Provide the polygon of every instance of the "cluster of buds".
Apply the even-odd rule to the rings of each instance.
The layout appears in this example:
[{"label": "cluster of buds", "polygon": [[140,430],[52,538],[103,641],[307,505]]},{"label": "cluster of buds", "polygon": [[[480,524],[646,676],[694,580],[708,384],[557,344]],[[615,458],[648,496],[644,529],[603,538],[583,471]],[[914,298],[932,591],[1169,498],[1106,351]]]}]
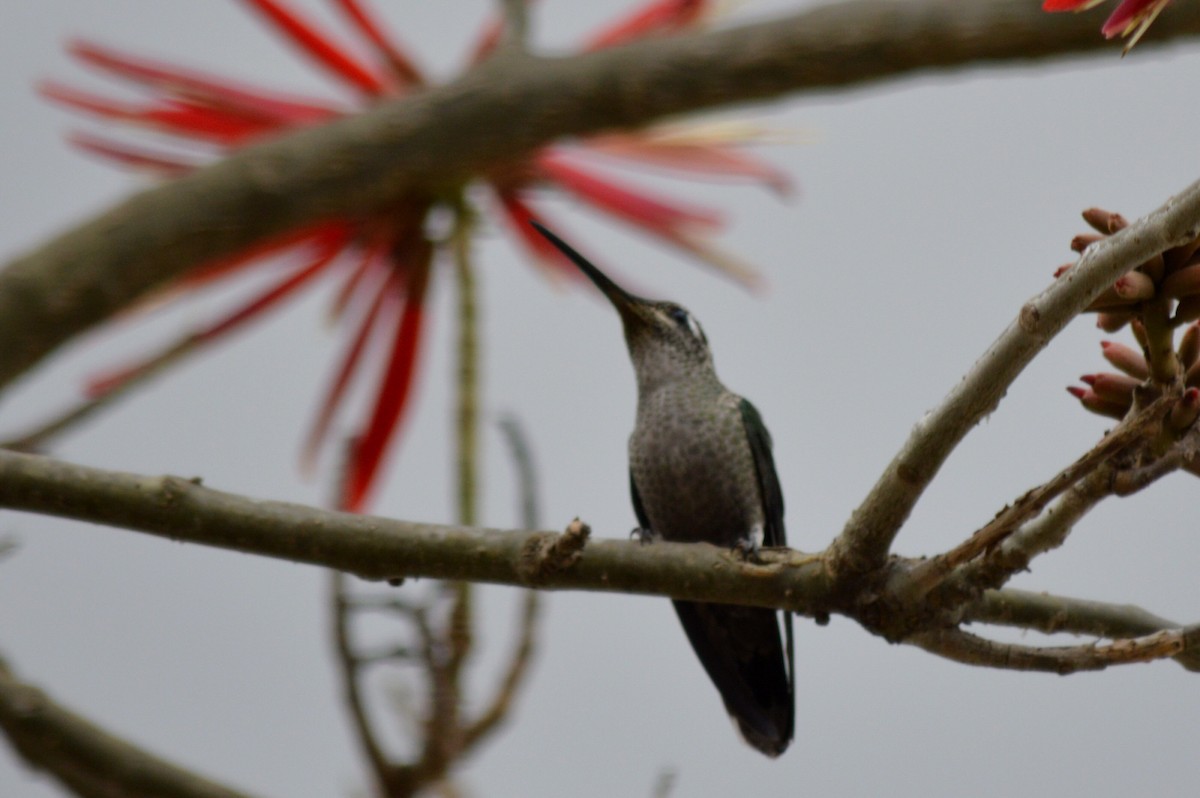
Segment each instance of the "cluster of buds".
[{"label": "cluster of buds", "polygon": [[[1137,389],[1150,379],[1150,368],[1145,355],[1126,345],[1113,341],[1103,341],[1101,345],[1104,358],[1121,372],[1101,372],[1083,375],[1080,379],[1086,386],[1070,386],[1066,389],[1078,399],[1085,408],[1100,415],[1119,419],[1124,418],[1133,406]],[[1193,323],[1188,326],[1175,353],[1184,376],[1184,392],[1168,419],[1169,426],[1180,431],[1189,428],[1200,413],[1200,323]],[[1145,340],[1144,325],[1137,321],[1130,324],[1140,344]],[[1143,353],[1148,349],[1142,343]]]},{"label": "cluster of buds", "polygon": [[[1097,326],[1110,334],[1129,326],[1140,349],[1113,341],[1101,342],[1103,357],[1121,373],[1103,372],[1081,376],[1084,387],[1072,386],[1067,389],[1087,410],[1121,420],[1134,405],[1138,388],[1146,385],[1155,395],[1172,388],[1182,392],[1168,423],[1180,431],[1192,425],[1200,411],[1200,236],[1159,254],[1119,278],[1085,310],[1097,313]],[[1084,211],[1083,218],[1098,232],[1074,237],[1071,249],[1082,254],[1088,247],[1127,226],[1127,221],[1119,214],[1094,208]],[[1055,272],[1056,278],[1068,272],[1075,264],[1064,265]],[[1174,343],[1174,331],[1186,325],[1177,347]]]}]

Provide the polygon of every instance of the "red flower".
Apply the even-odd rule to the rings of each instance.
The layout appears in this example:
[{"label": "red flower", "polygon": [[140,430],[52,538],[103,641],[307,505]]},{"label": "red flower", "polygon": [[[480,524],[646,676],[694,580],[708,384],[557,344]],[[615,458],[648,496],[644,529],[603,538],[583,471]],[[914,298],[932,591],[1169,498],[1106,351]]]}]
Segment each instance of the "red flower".
[{"label": "red flower", "polygon": [[[1165,7],[1169,4],[1170,0],[1122,0],[1101,29],[1106,38],[1133,36],[1125,47],[1126,52],[1133,47]],[[1043,9],[1050,12],[1086,10],[1100,4],[1104,0],[1044,0]]]},{"label": "red flower", "polygon": [[[297,261],[280,281],[241,307],[152,358],[92,381],[91,395],[102,395],[165,364],[183,351],[220,338],[277,305],[324,274],[337,271],[342,282],[333,302],[334,317],[353,328],[305,445],[305,461],[313,461],[350,383],[362,370],[371,339],[390,340],[373,408],[360,428],[348,464],[343,506],[356,511],[364,507],[386,452],[403,417],[419,357],[425,294],[436,250],[424,232],[428,216],[436,206],[461,214],[469,201],[463,192],[442,204],[428,197],[412,196],[387,213],[342,218],[296,230],[224,260],[202,266],[175,283],[176,290],[189,290],[261,263],[267,254]],[[210,157],[274,135],[353,112],[355,107],[402,96],[427,82],[420,70],[359,0],[332,0],[369,54],[336,41],[281,0],[242,0],[290,43],[353,94],[350,103],[299,97],[119,52],[83,40],[68,44],[69,52],[84,64],[140,86],[148,99],[135,103],[118,102],[49,81],[40,87],[45,97],[95,116],[168,134],[178,144],[170,149],[152,149],[91,134],[72,134],[70,141],[85,151],[168,179],[189,172]],[[757,280],[753,271],[713,246],[706,236],[721,223],[718,214],[624,186],[587,162],[589,154],[655,165],[684,173],[746,177],[784,193],[791,187],[783,174],[737,151],[732,140],[701,131],[674,130],[604,135],[570,146],[552,146],[482,177],[496,200],[494,206],[520,240],[548,270],[574,279],[579,273],[528,226],[529,218],[545,216],[531,204],[527,189],[538,184],[560,188],[586,204],[688,252],[747,284]],[[606,47],[695,25],[709,8],[704,0],[654,0],[591,38],[585,48]],[[492,21],[472,49],[474,63],[488,57],[500,39],[501,25]]]}]

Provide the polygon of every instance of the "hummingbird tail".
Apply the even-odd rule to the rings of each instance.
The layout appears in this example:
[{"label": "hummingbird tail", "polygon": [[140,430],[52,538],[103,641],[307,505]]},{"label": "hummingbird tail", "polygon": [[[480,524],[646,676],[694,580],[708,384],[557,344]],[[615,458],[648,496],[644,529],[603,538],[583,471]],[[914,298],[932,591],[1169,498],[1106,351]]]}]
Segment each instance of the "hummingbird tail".
[{"label": "hummingbird tail", "polygon": [[[729,605],[673,601],[676,611],[694,650],[720,694],[729,713],[748,743],[769,757],[777,757],[785,751],[793,737],[794,715],[790,614],[784,614],[784,634],[781,633],[777,610]],[[785,653],[784,636],[788,645]]]}]

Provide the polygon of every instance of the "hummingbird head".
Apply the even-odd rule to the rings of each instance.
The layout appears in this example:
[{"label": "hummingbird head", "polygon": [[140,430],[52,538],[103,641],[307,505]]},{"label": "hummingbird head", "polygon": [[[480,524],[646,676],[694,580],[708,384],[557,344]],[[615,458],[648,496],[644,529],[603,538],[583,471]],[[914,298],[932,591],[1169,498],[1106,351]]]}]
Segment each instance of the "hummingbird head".
[{"label": "hummingbird head", "polygon": [[534,228],[572,261],[599,289],[616,309],[622,320],[626,341],[641,387],[646,388],[653,384],[703,373],[715,376],[708,341],[698,321],[683,307],[673,302],[651,300],[634,295],[619,286],[573,248],[536,221],[530,221]]}]

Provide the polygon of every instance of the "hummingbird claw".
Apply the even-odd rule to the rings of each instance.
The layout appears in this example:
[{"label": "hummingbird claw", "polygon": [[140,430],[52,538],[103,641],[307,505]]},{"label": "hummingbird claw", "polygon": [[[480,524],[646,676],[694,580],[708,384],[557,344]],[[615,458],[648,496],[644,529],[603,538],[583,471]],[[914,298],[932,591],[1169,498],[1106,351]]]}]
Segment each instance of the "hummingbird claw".
[{"label": "hummingbird claw", "polygon": [[736,542],[731,549],[731,553],[736,557],[745,562],[753,564],[761,564],[762,560],[759,556],[760,547],[754,539],[743,539]]},{"label": "hummingbird claw", "polygon": [[759,553],[763,546],[764,532],[761,525],[756,524],[752,527],[748,536],[737,541],[732,548],[733,553],[744,561],[756,564],[761,564]]},{"label": "hummingbird claw", "polygon": [[661,540],[661,536],[657,534],[650,529],[641,527],[636,527],[631,530],[629,537],[631,541],[635,541],[645,545]]}]

